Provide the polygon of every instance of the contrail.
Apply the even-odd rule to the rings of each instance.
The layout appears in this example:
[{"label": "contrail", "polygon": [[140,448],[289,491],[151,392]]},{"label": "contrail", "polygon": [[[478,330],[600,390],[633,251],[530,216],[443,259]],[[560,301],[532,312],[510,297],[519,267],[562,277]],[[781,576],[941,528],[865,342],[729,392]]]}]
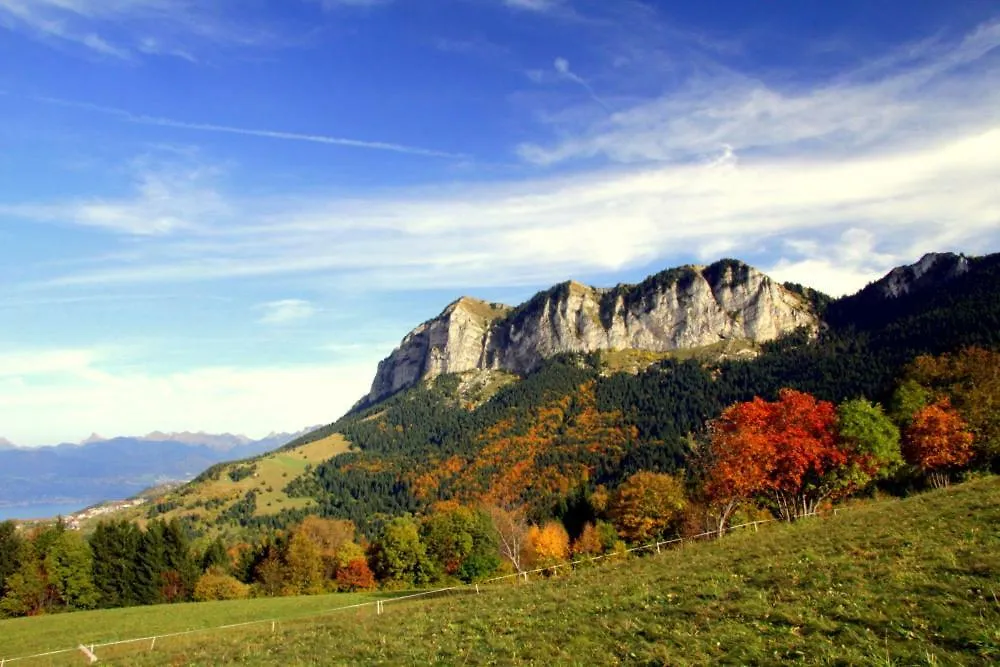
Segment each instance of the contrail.
[{"label": "contrail", "polygon": [[609,115],[613,113],[609,106],[606,104],[602,98],[598,96],[590,84],[584,79],[571,70],[568,60],[559,56],[554,62],[554,68],[560,75],[584,88],[592,99],[606,111]]},{"label": "contrail", "polygon": [[28,99],[44,103],[80,109],[117,117],[130,123],[206,132],[222,133],[292,141],[296,141],[393,152],[420,156],[459,159],[467,158],[467,155],[388,142],[370,141],[323,135],[298,133],[274,130],[237,127],[217,124],[189,122],[160,117],[137,114],[121,109],[88,103],[50,97],[24,96]]}]

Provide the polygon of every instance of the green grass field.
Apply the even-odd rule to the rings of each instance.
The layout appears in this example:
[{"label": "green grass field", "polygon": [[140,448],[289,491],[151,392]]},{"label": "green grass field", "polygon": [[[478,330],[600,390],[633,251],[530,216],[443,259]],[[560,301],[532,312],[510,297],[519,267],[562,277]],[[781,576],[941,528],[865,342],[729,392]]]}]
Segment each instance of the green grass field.
[{"label": "green grass field", "polygon": [[[184,517],[198,518],[208,526],[213,525],[219,515],[253,490],[257,491],[255,516],[274,515],[285,509],[305,508],[314,501],[308,498],[291,498],[283,491],[288,483],[304,473],[307,465],[317,465],[341,453],[349,451],[350,445],[341,434],[333,434],[325,438],[291,449],[280,449],[244,462],[233,462],[223,466],[218,479],[192,482],[152,500],[152,504],[169,500],[179,505],[159,516],[166,520]],[[144,505],[117,513],[111,518],[125,518],[144,522],[149,506]],[[248,466],[254,466],[253,474],[234,482],[227,473],[231,470]],[[83,523],[84,532],[91,532],[98,522],[110,518],[104,515]]]},{"label": "green grass field", "polygon": [[[154,647],[130,645],[97,653],[110,664],[513,664],[692,664],[983,665],[1000,663],[1000,478],[990,478],[905,499],[860,506],[834,516],[734,534],[721,541],[694,544],[657,556],[585,568],[564,576],[517,585],[499,585],[431,600],[390,602],[380,617],[371,606],[319,618],[281,623],[274,634],[268,626],[164,639]],[[0,643],[24,650],[73,644],[92,633],[125,636],[205,617],[233,622],[271,604],[303,612],[322,597],[230,603],[97,612],[0,622]],[[54,664],[79,664],[78,655]]]}]

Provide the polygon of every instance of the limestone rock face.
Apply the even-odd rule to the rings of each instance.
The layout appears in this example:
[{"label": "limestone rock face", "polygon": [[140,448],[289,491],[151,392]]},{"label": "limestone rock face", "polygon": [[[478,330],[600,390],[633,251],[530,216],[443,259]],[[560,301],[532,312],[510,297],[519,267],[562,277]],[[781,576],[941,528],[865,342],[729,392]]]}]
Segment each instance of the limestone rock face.
[{"label": "limestone rock face", "polygon": [[969,261],[965,256],[948,253],[928,253],[915,263],[895,268],[875,284],[879,294],[886,298],[895,298],[931,285],[943,283],[969,271]]},{"label": "limestone rock face", "polygon": [[543,359],[564,352],[588,352],[617,349],[633,349],[660,352],[705,346],[728,340],[745,340],[760,344],[801,326],[816,329],[819,319],[805,300],[741,261],[724,260],[707,267],[687,266],[658,273],[637,285],[622,285],[612,288],[596,288],[568,281],[538,294],[516,309],[464,297],[449,305],[441,315],[421,325],[405,337],[398,348],[380,364],[368,398],[370,403],[436,375],[482,369],[499,369],[521,374],[532,371]]}]

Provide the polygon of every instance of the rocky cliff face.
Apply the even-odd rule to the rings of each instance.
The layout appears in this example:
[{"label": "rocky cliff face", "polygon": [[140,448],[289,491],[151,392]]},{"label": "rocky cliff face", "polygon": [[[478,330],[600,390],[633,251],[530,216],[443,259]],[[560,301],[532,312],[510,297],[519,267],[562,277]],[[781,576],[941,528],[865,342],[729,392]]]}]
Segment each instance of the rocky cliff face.
[{"label": "rocky cliff face", "polygon": [[879,295],[886,298],[895,298],[931,286],[946,282],[969,271],[969,261],[965,256],[948,253],[928,253],[914,264],[898,267],[889,272],[885,277],[875,283],[875,287]]},{"label": "rocky cliff face", "polygon": [[687,266],[658,273],[637,285],[622,285],[612,288],[594,288],[574,282],[566,282],[540,293],[516,309],[465,297],[450,304],[440,316],[422,324],[404,338],[400,347],[380,363],[368,400],[375,401],[436,375],[482,369],[501,369],[517,373],[530,372],[546,357],[565,352],[588,352],[617,349],[634,349],[662,352],[708,345],[727,340],[770,341],[782,333],[804,326],[815,329],[819,320],[806,301],[751,267],[735,260],[724,260],[707,267]]}]

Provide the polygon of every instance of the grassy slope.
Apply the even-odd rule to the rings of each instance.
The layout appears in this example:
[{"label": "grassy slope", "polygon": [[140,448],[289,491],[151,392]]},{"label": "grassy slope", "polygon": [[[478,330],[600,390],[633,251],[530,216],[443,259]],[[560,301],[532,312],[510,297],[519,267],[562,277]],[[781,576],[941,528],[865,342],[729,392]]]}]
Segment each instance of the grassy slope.
[{"label": "grassy slope", "polygon": [[[863,506],[837,516],[731,536],[719,542],[695,544],[665,555],[587,569],[559,579],[430,600],[390,604],[379,618],[371,608],[282,625],[276,636],[253,629],[164,640],[151,654],[130,648],[101,656],[129,664],[191,663],[312,664],[536,663],[593,664],[774,664],[797,661],[813,664],[997,664],[1000,651],[1000,478],[991,478],[903,500]],[[11,626],[0,624],[0,637]]]},{"label": "grassy slope", "polygon": [[[153,503],[166,499],[181,501],[182,506],[160,515],[165,519],[189,515],[194,515],[207,522],[212,522],[226,509],[242,498],[252,489],[258,490],[256,515],[275,514],[284,509],[293,509],[306,506],[314,501],[304,498],[289,498],[282,490],[291,480],[303,474],[307,464],[316,465],[340,453],[348,451],[349,443],[338,433],[292,449],[280,449],[245,462],[233,462],[225,465],[218,479],[195,482],[169,492],[164,498],[154,499]],[[230,469],[246,465],[256,465],[256,474],[234,482],[227,474]],[[120,515],[127,518],[138,518],[145,515],[148,505]],[[226,499],[225,504],[208,510],[199,504],[217,499]]]}]

